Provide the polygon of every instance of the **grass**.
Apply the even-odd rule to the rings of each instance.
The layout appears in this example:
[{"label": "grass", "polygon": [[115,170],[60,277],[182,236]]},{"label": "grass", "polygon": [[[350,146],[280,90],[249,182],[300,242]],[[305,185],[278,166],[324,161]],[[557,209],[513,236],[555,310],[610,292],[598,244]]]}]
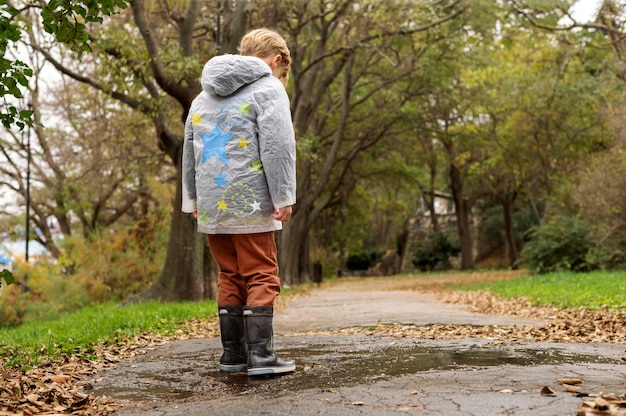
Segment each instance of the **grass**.
[{"label": "grass", "polygon": [[65,314],[58,318],[44,321],[30,322],[16,328],[0,328],[0,359],[10,366],[36,365],[46,359],[54,359],[63,355],[80,353],[88,356],[95,345],[109,344],[144,333],[171,334],[180,328],[181,324],[187,321],[216,316],[217,310],[215,301],[185,302],[171,303],[149,302],[121,306],[113,303],[106,303],[87,307],[75,312]]},{"label": "grass", "polygon": [[466,290],[485,290],[506,299],[525,297],[534,305],[545,306],[550,305],[562,308],[585,308],[594,310],[607,308],[616,310],[626,308],[626,270],[617,272],[594,272],[584,273],[558,272],[541,275],[536,275],[507,280],[488,282],[481,282],[451,286],[455,289]]}]

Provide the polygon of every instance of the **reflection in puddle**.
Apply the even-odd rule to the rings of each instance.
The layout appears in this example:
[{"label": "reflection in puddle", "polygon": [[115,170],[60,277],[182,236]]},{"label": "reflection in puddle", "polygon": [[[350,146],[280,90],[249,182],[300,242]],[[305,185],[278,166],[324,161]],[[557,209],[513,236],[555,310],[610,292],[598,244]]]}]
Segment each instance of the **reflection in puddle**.
[{"label": "reflection in puddle", "polygon": [[[295,389],[347,386],[384,378],[435,370],[448,370],[471,367],[479,368],[505,365],[522,366],[554,365],[580,363],[613,363],[617,361],[603,357],[567,353],[557,349],[528,349],[472,347],[464,349],[455,349],[429,346],[397,347],[393,346],[372,351],[362,350],[341,350],[333,353],[323,349],[316,350],[311,345],[304,349],[285,349],[281,351],[282,355],[295,359],[299,365],[298,372],[290,376],[289,385]],[[241,378],[235,377],[226,377],[228,384],[233,387],[240,386],[248,388],[251,384],[250,380],[244,373]]]},{"label": "reflection in puddle", "polygon": [[127,368],[119,368],[110,372],[102,383],[94,383],[94,393],[118,399],[135,401],[148,400],[183,399],[197,394],[216,397],[267,391],[275,396],[305,389],[330,389],[367,383],[391,377],[437,370],[443,371],[464,368],[480,368],[506,365],[515,366],[530,366],[587,363],[614,363],[618,361],[605,357],[581,354],[572,354],[560,349],[501,346],[434,346],[417,343],[374,347],[366,343],[333,343],[331,338],[326,343],[310,344],[280,349],[279,356],[297,360],[297,369],[295,373],[277,377],[251,378],[244,373],[223,373],[216,369],[220,352],[218,349],[193,351],[168,356],[146,357],[145,361]]}]

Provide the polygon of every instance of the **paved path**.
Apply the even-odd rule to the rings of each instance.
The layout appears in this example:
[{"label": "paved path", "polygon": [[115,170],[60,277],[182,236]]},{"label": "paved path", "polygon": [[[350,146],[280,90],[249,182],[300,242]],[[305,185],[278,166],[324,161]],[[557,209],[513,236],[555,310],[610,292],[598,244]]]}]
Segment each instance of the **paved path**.
[{"label": "paved path", "polygon": [[[583,392],[623,394],[626,366],[622,360],[625,348],[620,345],[506,343],[475,339],[451,340],[399,339],[376,335],[330,336],[293,334],[304,330],[327,329],[392,322],[423,325],[435,323],[497,325],[541,324],[541,321],[468,313],[459,306],[441,304],[431,296],[408,290],[398,285],[398,280],[348,280],[313,290],[311,295],[294,299],[275,318],[276,348],[281,356],[296,359],[297,372],[277,378],[250,378],[244,374],[223,374],[216,369],[221,349],[219,339],[178,341],[120,363],[115,369],[99,374],[93,385],[95,394],[112,398],[125,405],[117,412],[120,416],[195,415],[326,415],[481,415],[552,416],[575,415],[584,400],[563,390],[555,380],[568,377],[583,378]],[[542,388],[548,386],[556,392],[552,396],[540,395]]]},{"label": "paved path", "polygon": [[539,325],[543,321],[518,317],[490,315],[468,312],[460,305],[440,303],[433,294],[420,293],[406,288],[411,286],[405,279],[393,278],[363,279],[348,279],[313,291],[305,297],[299,298],[278,314],[275,318],[275,330],[277,334],[311,330],[337,329],[358,326],[373,326],[379,323],[393,323],[423,325],[442,324],[471,325],[496,325],[500,326],[521,325]]}]

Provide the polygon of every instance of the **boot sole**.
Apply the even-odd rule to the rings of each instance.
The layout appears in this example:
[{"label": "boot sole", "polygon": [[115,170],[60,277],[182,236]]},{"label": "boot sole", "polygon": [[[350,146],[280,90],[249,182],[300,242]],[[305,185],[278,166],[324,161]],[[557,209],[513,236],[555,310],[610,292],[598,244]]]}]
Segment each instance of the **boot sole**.
[{"label": "boot sole", "polygon": [[268,375],[279,374],[287,373],[295,371],[295,364],[291,365],[282,367],[270,367],[248,368],[247,374],[250,376]]},{"label": "boot sole", "polygon": [[242,365],[240,364],[237,365],[219,364],[219,369],[220,371],[233,372],[237,372],[246,371],[247,369],[247,364]]}]

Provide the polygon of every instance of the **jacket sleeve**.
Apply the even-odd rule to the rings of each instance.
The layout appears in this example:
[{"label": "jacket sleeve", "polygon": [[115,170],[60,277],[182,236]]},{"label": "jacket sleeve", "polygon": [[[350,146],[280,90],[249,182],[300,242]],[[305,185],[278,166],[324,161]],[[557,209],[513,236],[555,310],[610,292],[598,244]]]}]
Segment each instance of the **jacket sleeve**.
[{"label": "jacket sleeve", "polygon": [[296,201],[296,151],[295,136],[292,121],[288,95],[279,80],[275,79],[274,87],[267,96],[267,101],[260,104],[261,110],[257,119],[260,156],[273,205],[275,210],[284,207],[294,205]]},{"label": "jacket sleeve", "polygon": [[182,161],[182,212],[191,213],[197,209],[196,198],[196,183],[195,179],[196,175],[195,159],[193,137],[193,130],[191,120],[191,112],[186,120],[185,127]]}]

